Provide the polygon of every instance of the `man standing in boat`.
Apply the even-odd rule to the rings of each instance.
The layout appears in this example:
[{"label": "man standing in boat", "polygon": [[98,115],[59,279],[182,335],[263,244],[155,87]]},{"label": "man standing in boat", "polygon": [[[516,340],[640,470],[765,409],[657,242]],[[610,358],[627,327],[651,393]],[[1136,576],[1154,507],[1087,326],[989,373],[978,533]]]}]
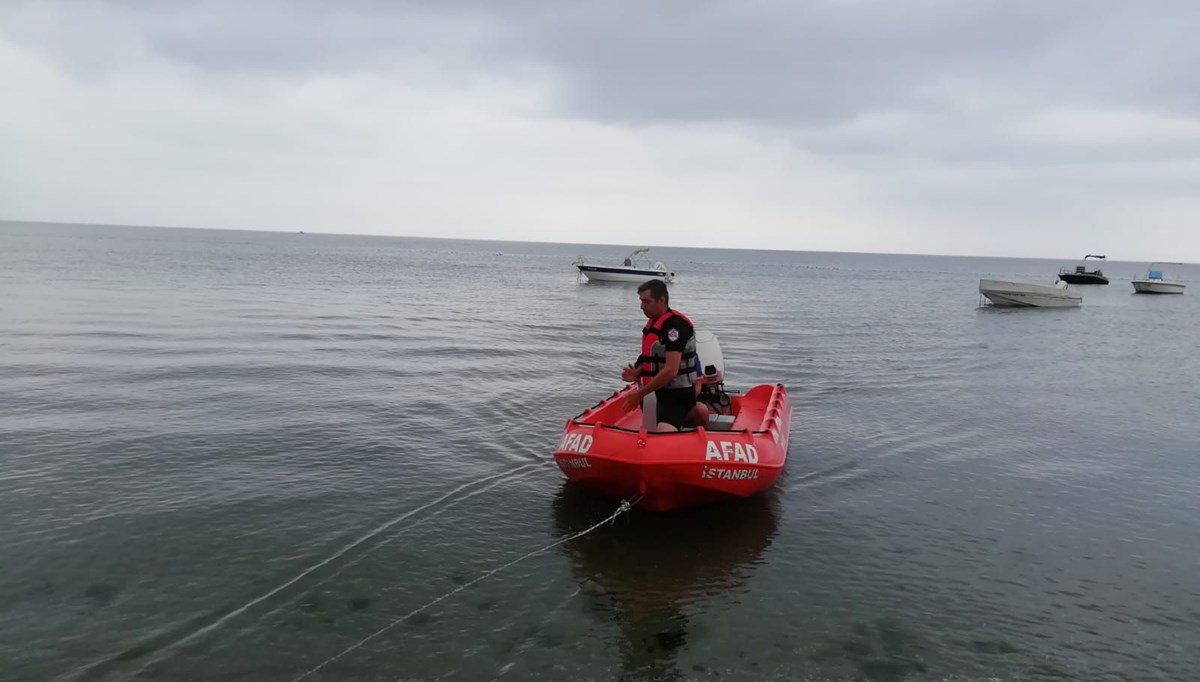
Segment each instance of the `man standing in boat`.
[{"label": "man standing in boat", "polygon": [[639,383],[638,389],[625,398],[625,410],[631,410],[639,406],[645,396],[653,392],[656,398],[657,431],[676,431],[681,429],[688,418],[707,420],[707,409],[703,415],[697,414],[696,383],[698,379],[695,331],[694,326],[686,316],[670,308],[668,291],[665,282],[653,278],[637,288],[641,308],[648,320],[642,332],[642,351],[636,364],[625,367],[622,372],[622,380]]}]

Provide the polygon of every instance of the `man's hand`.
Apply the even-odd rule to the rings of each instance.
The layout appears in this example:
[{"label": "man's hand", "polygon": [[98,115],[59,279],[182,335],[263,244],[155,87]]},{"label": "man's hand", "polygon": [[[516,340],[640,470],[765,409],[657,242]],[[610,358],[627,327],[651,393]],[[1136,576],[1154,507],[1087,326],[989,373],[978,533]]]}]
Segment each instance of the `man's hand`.
[{"label": "man's hand", "polygon": [[621,377],[623,381],[631,383],[637,380],[640,375],[640,370],[632,365],[628,365],[622,369]]}]

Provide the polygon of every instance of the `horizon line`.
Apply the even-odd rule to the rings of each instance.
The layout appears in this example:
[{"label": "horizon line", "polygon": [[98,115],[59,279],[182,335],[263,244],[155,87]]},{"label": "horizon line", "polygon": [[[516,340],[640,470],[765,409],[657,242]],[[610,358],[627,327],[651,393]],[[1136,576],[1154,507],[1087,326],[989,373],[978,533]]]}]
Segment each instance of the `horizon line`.
[{"label": "horizon line", "polygon": [[[72,222],[56,220],[32,220],[0,218],[0,223],[17,223],[44,225],[155,229],[198,230],[282,234],[307,234],[325,236],[369,237],[407,239],[424,239],[434,241],[487,242],[521,244],[546,244],[576,246],[592,246],[637,247],[636,245],[611,242],[555,242],[526,239],[509,239],[468,237],[438,237],[419,235],[325,232],[289,229],[210,227],[182,225],[113,223],[101,222]],[[906,252],[890,252],[784,248],[770,249],[729,246],[681,246],[643,242],[641,246],[666,249],[755,251],[773,253],[799,253],[929,257],[1059,261],[1066,260],[1081,260],[1074,257],[1058,257]],[[1105,260],[1121,263],[1166,263],[1167,261],[1144,259],[1120,260],[1109,258]],[[1175,262],[1182,265],[1193,265],[1189,262]]]}]

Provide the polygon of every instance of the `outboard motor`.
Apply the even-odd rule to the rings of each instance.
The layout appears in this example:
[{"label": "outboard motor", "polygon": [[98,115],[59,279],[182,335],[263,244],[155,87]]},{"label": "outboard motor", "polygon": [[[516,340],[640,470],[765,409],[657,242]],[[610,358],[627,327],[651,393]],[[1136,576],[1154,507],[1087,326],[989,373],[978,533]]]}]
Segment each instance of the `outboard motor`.
[{"label": "outboard motor", "polygon": [[698,402],[705,404],[713,415],[732,415],[731,399],[724,389],[724,360],[719,343],[715,335],[710,332],[697,330],[696,335],[696,352],[699,360],[701,389],[697,397]]}]

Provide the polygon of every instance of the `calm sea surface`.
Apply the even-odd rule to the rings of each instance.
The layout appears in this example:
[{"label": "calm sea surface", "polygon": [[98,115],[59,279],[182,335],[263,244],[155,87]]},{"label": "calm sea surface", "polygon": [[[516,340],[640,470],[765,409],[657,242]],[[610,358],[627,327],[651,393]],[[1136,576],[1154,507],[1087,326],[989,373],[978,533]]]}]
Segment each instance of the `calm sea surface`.
[{"label": "calm sea surface", "polygon": [[570,261],[578,254],[618,261],[628,248],[239,232],[0,223],[0,680],[1196,680],[1200,663],[1200,266],[1167,268],[1193,285],[1184,296],[1136,296],[1129,283],[1147,264],[1108,262],[1108,287],[1084,287],[1080,310],[979,309],[976,282],[986,276],[1052,279],[1068,261],[671,249],[652,251],[678,273],[671,302],[722,340],[730,386],[786,383],[795,407],[787,472],[776,489],[750,500],[660,515],[635,510],[578,539],[564,540],[614,513],[616,501],[585,496],[565,484],[549,453],[564,421],[619,386],[619,367],[636,355],[642,318],[632,286],[578,283]]}]

